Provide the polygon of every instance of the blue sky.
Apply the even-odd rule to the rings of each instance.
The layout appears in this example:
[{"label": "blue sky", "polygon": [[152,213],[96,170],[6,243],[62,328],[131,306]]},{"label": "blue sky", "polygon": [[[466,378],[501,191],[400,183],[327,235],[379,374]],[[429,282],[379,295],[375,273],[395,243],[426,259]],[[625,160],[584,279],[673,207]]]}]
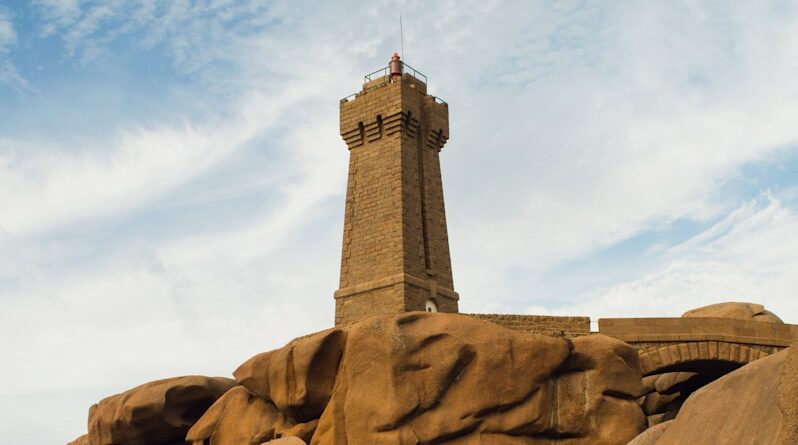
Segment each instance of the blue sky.
[{"label": "blue sky", "polygon": [[399,45],[398,13],[404,13],[405,60],[429,76],[429,90],[450,104],[451,138],[441,155],[455,283],[464,312],[541,313],[605,316],[677,316],[691,308],[721,301],[750,301],[764,304],[788,322],[798,323],[798,126],[798,11],[792,2],[404,2],[118,1],[23,1],[0,0],[0,333],[1,377],[9,384],[0,389],[0,436],[14,444],[64,443],[82,433],[90,403],[145,381],[181,374],[229,375],[246,358],[331,324],[338,273],[348,152],[338,134],[338,100],[358,90],[364,74],[385,65]]}]

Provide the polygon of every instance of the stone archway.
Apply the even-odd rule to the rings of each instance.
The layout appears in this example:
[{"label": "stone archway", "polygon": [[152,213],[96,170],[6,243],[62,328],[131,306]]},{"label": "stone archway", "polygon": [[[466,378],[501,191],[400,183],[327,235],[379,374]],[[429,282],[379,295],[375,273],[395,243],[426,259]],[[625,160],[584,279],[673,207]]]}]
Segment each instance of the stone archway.
[{"label": "stone archway", "polygon": [[644,376],[667,372],[683,371],[724,374],[739,367],[772,354],[775,350],[771,351],[769,347],[759,347],[737,343],[714,341],[696,341],[692,342],[672,343],[664,343],[658,346],[644,349],[640,351],[640,358]]},{"label": "stone archway", "polygon": [[760,305],[745,303],[724,303],[690,311],[680,318],[645,318],[599,319],[599,332],[634,345],[637,349],[643,374],[643,392],[640,402],[650,426],[672,419],[677,415],[683,403],[697,390],[738,368],[775,353],[789,346],[798,332],[798,326],[784,324],[778,317],[767,311]]},{"label": "stone archway", "polygon": [[776,352],[779,348],[719,341],[690,341],[686,342],[667,342],[659,344],[648,344],[638,350],[644,377],[644,387],[648,388],[641,405],[651,425],[675,418],[683,403],[698,389],[740,367]]}]

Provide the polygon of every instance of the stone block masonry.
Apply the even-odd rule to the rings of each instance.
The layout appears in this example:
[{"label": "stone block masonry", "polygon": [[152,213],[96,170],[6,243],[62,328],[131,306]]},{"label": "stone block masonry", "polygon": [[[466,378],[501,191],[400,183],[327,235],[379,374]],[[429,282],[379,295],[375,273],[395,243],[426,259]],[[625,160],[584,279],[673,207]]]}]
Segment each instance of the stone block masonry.
[{"label": "stone block masonry", "polygon": [[522,332],[540,334],[558,337],[571,338],[590,334],[590,318],[577,316],[554,316],[532,315],[490,314],[464,314],[476,319],[487,321],[507,328]]}]

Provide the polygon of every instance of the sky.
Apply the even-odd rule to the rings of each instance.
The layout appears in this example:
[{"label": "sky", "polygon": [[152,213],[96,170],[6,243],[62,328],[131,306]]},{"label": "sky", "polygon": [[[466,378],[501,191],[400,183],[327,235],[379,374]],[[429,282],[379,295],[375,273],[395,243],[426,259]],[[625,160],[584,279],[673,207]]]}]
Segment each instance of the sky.
[{"label": "sky", "polygon": [[191,374],[228,376],[245,359],[332,324],[340,260],[348,152],[338,133],[338,100],[361,89],[363,75],[386,65],[393,51],[400,51],[399,13],[403,17],[404,60],[428,76],[428,90],[450,104],[450,137],[441,157],[454,278],[462,312],[586,315],[591,317],[676,316],[692,308],[728,300],[762,303],[790,324],[798,322],[798,7],[794,2],[374,1],[329,2],[233,0],[175,1],[0,0],[0,357],[0,438],[16,445],[63,444],[85,432],[88,406],[100,399],[154,379]]}]

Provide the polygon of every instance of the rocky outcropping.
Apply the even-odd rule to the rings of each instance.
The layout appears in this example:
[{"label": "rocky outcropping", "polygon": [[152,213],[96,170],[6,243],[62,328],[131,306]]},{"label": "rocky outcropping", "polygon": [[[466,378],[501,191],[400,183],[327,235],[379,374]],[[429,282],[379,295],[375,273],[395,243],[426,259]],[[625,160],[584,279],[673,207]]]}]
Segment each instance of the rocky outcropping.
[{"label": "rocky outcropping", "polygon": [[252,394],[243,386],[239,386],[232,389],[219,399],[191,429],[185,437],[189,443],[201,445],[208,443],[223,445],[246,444],[252,443],[257,444],[276,438],[284,437],[297,437],[309,441],[317,423],[299,424],[291,417],[278,409],[273,402],[258,397]]},{"label": "rocky outcropping", "polygon": [[643,410],[647,417],[650,426],[674,419],[685,400],[696,390],[716,379],[716,376],[692,372],[672,372],[643,377],[644,397],[642,401]]},{"label": "rocky outcropping", "polygon": [[286,437],[282,438],[272,440],[261,445],[307,445],[306,442],[296,437]]},{"label": "rocky outcropping", "polygon": [[219,397],[236,384],[234,380],[223,378],[211,378],[199,376],[186,376],[150,382],[114,396],[109,397],[92,406],[89,411],[87,443],[91,445],[107,445],[111,444],[140,445],[182,443],[189,429]]},{"label": "rocky outcropping", "polygon": [[567,439],[569,444],[623,444],[644,429],[644,417],[634,400],[641,391],[639,362],[636,351],[622,342],[602,336],[576,338],[572,343],[562,339],[513,332],[491,324],[453,315],[431,315],[413,313],[394,317],[369,319],[349,331],[337,382],[329,403],[322,415],[310,445],[453,443],[551,444]]},{"label": "rocky outcropping", "polygon": [[694,309],[686,312],[681,316],[686,318],[699,317],[725,318],[754,321],[776,323],[783,324],[783,321],[775,314],[765,309],[763,305],[753,303],[733,302],[725,302]]},{"label": "rocky outcropping", "polygon": [[782,416],[782,421],[777,440],[777,444],[798,444],[798,341],[796,341],[788,351],[787,356],[783,364],[779,384],[779,390],[778,403]]},{"label": "rocky outcropping", "polygon": [[673,421],[674,420],[668,420],[650,427],[626,445],[655,445]]},{"label": "rocky outcropping", "polygon": [[259,445],[277,440],[274,444],[361,445],[436,443],[441,444],[516,444],[623,445],[643,431],[646,419],[637,401],[642,392],[640,364],[635,349],[620,341],[597,334],[569,340],[517,332],[457,314],[410,313],[369,319],[343,330],[331,330],[295,340],[283,348],[253,357],[235,371],[236,382],[220,379],[202,379],[202,390],[180,391],[197,377],[171,379],[148,384],[102,401],[90,413],[89,445],[162,445],[186,441],[193,445]]},{"label": "rocky outcropping", "polygon": [[263,399],[272,401],[279,410],[300,421],[306,421],[319,418],[330,400],[347,338],[346,332],[342,330],[330,330],[295,340],[282,349],[257,355],[240,366],[234,373],[237,381],[253,394]]},{"label": "rocky outcropping", "polygon": [[[752,363],[722,377],[694,372],[669,372],[642,378],[637,350],[623,342],[600,334],[567,339],[517,332],[463,315],[415,313],[371,318],[343,329],[333,329],[297,339],[282,348],[252,357],[234,372],[235,380],[192,376],[155,381],[102,400],[90,409],[88,433],[68,445],[384,445],[429,443],[461,445],[479,444],[604,445],[744,444],[791,445],[798,443],[798,352],[793,348]],[[720,312],[757,317],[757,308],[733,304]],[[700,314],[719,314],[714,309],[696,312]]]},{"label": "rocky outcropping", "polygon": [[73,441],[68,443],[67,445],[90,445],[89,439],[87,434],[79,437]]}]

